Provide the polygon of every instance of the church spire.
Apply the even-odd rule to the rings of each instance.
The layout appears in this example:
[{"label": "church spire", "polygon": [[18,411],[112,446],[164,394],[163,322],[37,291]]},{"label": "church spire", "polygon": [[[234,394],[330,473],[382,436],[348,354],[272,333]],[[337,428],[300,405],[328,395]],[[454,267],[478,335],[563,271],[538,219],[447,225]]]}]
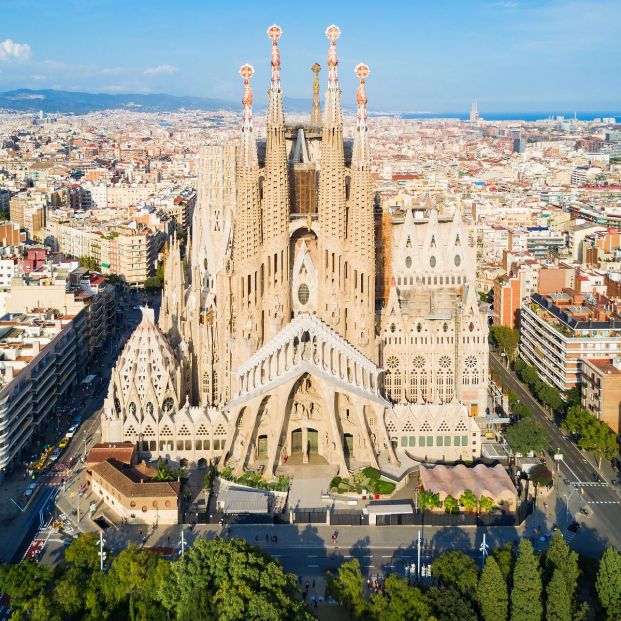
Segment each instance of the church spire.
[{"label": "church spire", "polygon": [[330,43],[328,54],[328,86],[326,94],[326,106],[324,120],[324,126],[331,127],[342,127],[342,115],[340,99],[340,90],[338,80],[338,60],[336,48],[336,42],[340,36],[341,32],[337,25],[331,25],[327,28],[325,33]]},{"label": "church spire", "polygon": [[337,72],[338,60],[336,49],[336,42],[340,35],[340,29],[334,25],[330,25],[326,30],[326,35],[330,43],[328,54],[328,84],[322,131],[319,184],[319,217],[321,229],[326,239],[331,236],[337,240],[345,240],[347,236],[346,207],[345,200],[345,169],[342,116],[340,104],[340,91]]},{"label": "church spire", "polygon": [[257,146],[253,131],[252,118],[252,106],[253,96],[250,84],[250,79],[254,73],[254,69],[251,65],[245,64],[240,69],[240,74],[244,81],[242,139],[238,188],[238,200],[239,204],[238,217],[238,225],[235,229],[234,236],[234,260],[238,265],[256,256],[260,245],[260,217]]},{"label": "church spire", "polygon": [[258,163],[256,143],[253,131],[252,114],[253,93],[250,84],[250,79],[254,73],[254,69],[250,64],[246,64],[241,67],[239,72],[244,82],[244,89],[242,101],[243,108],[242,139],[242,157],[244,165],[248,168],[254,168],[258,167]]},{"label": "church spire", "polygon": [[314,75],[313,82],[313,96],[311,112],[311,125],[318,127],[321,125],[320,89],[319,82],[319,74],[321,67],[318,63],[314,63],[311,68]]},{"label": "church spire", "polygon": [[368,165],[369,157],[367,130],[367,100],[365,82],[370,71],[367,65],[360,63],[355,67],[355,72],[359,79],[359,85],[356,96],[357,102],[357,117],[356,132],[354,140],[353,155],[352,160],[354,166],[361,167]]},{"label": "church spire", "polygon": [[273,25],[268,28],[267,33],[272,42],[271,51],[271,84],[268,94],[268,109],[266,135],[264,201],[262,213],[263,221],[263,234],[265,242],[277,241],[287,237],[288,231],[289,205],[289,192],[285,130],[280,74],[281,65],[278,41],[282,35],[282,29],[277,25]]},{"label": "church spire", "polygon": [[281,66],[280,55],[280,51],[278,45],[278,41],[282,35],[282,30],[278,25],[274,24],[268,28],[267,33],[268,37],[272,40],[271,63],[271,85],[268,94],[268,112],[267,121],[268,125],[284,124],[284,118],[282,96],[280,80],[280,70]]}]

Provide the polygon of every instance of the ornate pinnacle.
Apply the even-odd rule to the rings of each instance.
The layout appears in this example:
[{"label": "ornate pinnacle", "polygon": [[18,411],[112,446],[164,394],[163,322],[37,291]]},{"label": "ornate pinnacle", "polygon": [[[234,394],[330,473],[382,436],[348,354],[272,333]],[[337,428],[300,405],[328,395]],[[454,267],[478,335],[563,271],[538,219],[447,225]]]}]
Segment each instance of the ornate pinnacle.
[{"label": "ornate pinnacle", "polygon": [[330,25],[325,32],[326,36],[330,42],[330,46],[328,54],[328,68],[329,72],[328,77],[328,88],[336,88],[338,81],[337,69],[338,59],[336,49],[336,42],[340,36],[341,32],[337,25]]},{"label": "ornate pinnacle", "polygon": [[314,63],[311,68],[312,72],[314,73],[313,86],[313,93],[315,94],[319,94],[319,80],[318,75],[321,70],[321,66],[317,63]]},{"label": "ornate pinnacle", "polygon": [[370,72],[369,67],[362,63],[361,63],[356,66],[354,71],[359,79],[359,86],[357,90],[357,127],[360,128],[366,129],[367,125],[367,110],[366,108],[367,100],[365,84],[366,79]]},{"label": "ornate pinnacle", "polygon": [[267,33],[268,37],[272,40],[272,47],[271,60],[272,72],[271,81],[276,86],[280,86],[280,69],[281,65],[280,60],[280,52],[278,46],[278,41],[282,34],[282,28],[274,24],[268,28]]},{"label": "ornate pinnacle", "polygon": [[248,129],[252,127],[252,110],[253,96],[252,89],[250,85],[250,80],[256,70],[249,64],[245,64],[240,68],[239,72],[244,82],[244,90],[242,99],[243,109],[243,125],[244,129]]},{"label": "ornate pinnacle", "polygon": [[322,67],[318,63],[314,63],[311,69],[314,73],[313,86],[313,97],[311,113],[311,124],[317,126],[321,125],[321,111],[319,95],[320,88],[319,85],[319,79],[318,75]]}]

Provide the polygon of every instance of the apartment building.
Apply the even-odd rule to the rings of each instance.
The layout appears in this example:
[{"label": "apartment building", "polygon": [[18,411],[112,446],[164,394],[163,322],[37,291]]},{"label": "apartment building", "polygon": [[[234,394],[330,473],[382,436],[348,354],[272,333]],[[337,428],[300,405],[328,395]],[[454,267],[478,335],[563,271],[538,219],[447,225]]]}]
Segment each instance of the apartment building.
[{"label": "apartment building", "polygon": [[129,287],[141,288],[148,277],[153,275],[158,254],[163,245],[166,235],[143,224],[134,222],[115,224],[106,224],[89,221],[81,222],[72,221],[59,225],[58,251],[70,256],[93,258],[99,265],[103,274],[116,274],[122,277]]},{"label": "apartment building", "polygon": [[600,420],[604,421],[615,433],[619,434],[621,426],[621,357],[601,359],[586,359],[582,361],[582,406],[589,411]]},{"label": "apartment building", "polygon": [[47,210],[47,197],[45,193],[37,192],[29,191],[16,194],[10,198],[10,219],[28,232],[29,237],[36,240],[40,231],[45,228],[46,224]]},{"label": "apartment building", "polygon": [[563,391],[582,385],[582,361],[586,359],[604,359],[621,355],[621,317],[606,305],[606,300],[590,295],[580,294],[570,288],[562,292],[545,295],[534,293],[521,306],[521,333],[520,350],[523,360],[537,368],[543,380]]},{"label": "apartment building", "polygon": [[76,380],[76,343],[79,338],[81,318],[63,315],[52,309],[37,309],[32,313],[8,313],[0,318],[0,480],[27,456],[32,442],[41,432],[45,425]]}]

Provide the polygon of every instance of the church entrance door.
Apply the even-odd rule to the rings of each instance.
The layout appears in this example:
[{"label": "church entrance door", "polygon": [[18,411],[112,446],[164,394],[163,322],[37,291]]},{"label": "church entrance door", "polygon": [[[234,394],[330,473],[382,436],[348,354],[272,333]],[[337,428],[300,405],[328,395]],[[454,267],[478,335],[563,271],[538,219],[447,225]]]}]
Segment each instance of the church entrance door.
[{"label": "church entrance door", "polygon": [[308,429],[307,433],[308,441],[308,455],[314,454],[318,454],[318,431],[313,429]]},{"label": "church entrance door", "polygon": [[292,432],[291,441],[291,454],[302,453],[302,433],[303,435],[302,429],[297,429]]},{"label": "church entrance door", "polygon": [[268,450],[267,435],[261,435],[258,439],[257,452],[257,456],[260,460],[262,458],[267,458],[268,454]]}]

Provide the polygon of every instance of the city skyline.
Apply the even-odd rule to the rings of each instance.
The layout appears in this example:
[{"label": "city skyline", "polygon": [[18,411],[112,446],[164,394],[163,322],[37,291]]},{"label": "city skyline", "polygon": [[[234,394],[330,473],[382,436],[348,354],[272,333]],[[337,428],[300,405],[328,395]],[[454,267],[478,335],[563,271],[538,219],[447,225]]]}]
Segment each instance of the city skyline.
[{"label": "city skyline", "polygon": [[[621,87],[612,79],[621,54],[614,46],[613,28],[621,15],[621,7],[609,0],[472,2],[464,6],[451,0],[433,8],[422,3],[393,2],[368,18],[374,7],[364,0],[355,7],[315,3],[313,12],[302,19],[282,2],[270,3],[268,10],[245,3],[228,6],[201,5],[189,0],[174,7],[158,1],[151,3],[147,12],[139,1],[123,5],[123,20],[119,20],[120,3],[114,0],[87,3],[77,0],[61,6],[48,2],[14,0],[3,8],[3,26],[0,32],[0,91],[16,88],[46,88],[105,93],[167,93],[239,101],[241,89],[237,69],[244,61],[255,65],[257,104],[264,103],[269,79],[269,64],[264,57],[265,40],[261,33],[274,21],[282,26],[283,92],[291,98],[310,98],[313,91],[310,67],[316,60],[324,29],[332,21],[342,28],[340,74],[343,90],[352,92],[356,79],[352,69],[361,61],[370,65],[369,106],[373,110],[439,113],[467,111],[473,98],[478,100],[481,114],[499,112],[615,112],[619,106]],[[69,26],[72,37],[48,36]],[[344,104],[352,108],[354,103],[344,96]]]}]

